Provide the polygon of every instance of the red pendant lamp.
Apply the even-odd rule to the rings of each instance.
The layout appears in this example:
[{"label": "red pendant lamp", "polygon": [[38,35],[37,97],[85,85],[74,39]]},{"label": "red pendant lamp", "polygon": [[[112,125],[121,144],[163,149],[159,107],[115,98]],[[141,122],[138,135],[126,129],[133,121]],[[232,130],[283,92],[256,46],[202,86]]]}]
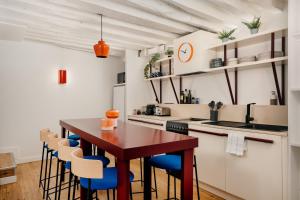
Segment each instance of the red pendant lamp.
[{"label": "red pendant lamp", "polygon": [[107,58],[109,56],[109,52],[110,48],[109,47],[105,42],[102,37],[102,14],[100,15],[101,17],[101,39],[98,43],[94,45],[94,50],[96,57],[101,58]]}]

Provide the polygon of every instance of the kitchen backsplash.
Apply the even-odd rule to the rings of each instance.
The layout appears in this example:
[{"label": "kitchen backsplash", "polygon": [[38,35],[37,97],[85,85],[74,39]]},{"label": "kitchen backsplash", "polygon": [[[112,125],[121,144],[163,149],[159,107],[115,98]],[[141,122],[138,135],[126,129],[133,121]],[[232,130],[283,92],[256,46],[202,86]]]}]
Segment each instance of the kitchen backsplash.
[{"label": "kitchen backsplash", "polygon": [[[288,125],[288,106],[282,106],[260,105],[255,105],[251,107],[251,115],[254,119],[253,123],[261,123],[277,125]],[[207,104],[193,104],[189,105],[183,104],[160,104],[163,106],[171,108],[171,115],[175,117],[192,117],[205,118],[209,119],[210,114],[210,110]],[[246,113],[246,105],[224,105],[219,112],[219,120],[234,121],[244,122]]]}]

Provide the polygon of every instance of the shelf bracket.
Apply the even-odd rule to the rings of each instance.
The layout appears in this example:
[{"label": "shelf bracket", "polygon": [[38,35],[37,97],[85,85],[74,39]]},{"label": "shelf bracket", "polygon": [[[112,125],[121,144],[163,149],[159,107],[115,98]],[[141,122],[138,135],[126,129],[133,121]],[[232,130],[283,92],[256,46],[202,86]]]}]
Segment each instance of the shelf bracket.
[{"label": "shelf bracket", "polygon": [[[237,104],[238,88],[237,82],[238,72],[236,68],[234,72],[235,80],[234,78],[235,82],[235,95],[233,95],[233,93],[230,80],[228,73],[228,70],[226,69],[224,69],[226,79],[228,87],[230,94],[232,104]],[[228,65],[227,64],[227,47],[228,46],[224,45],[224,66]],[[238,55],[238,50],[236,46],[235,48],[235,56],[237,59]]]},{"label": "shelf bracket", "polygon": [[[272,62],[272,68],[275,84],[276,89],[279,102],[280,105],[285,105],[284,95],[285,85],[284,86],[285,78],[285,74],[284,73],[285,67],[284,63],[282,63],[281,68],[282,78],[281,82],[282,81],[281,85],[282,87],[280,91],[280,89],[277,72],[276,67],[276,66],[275,62]],[[275,56],[275,32],[271,33],[271,58],[274,58]],[[282,49],[284,56],[285,54],[285,37],[282,37]]]},{"label": "shelf bracket", "polygon": [[170,80],[174,94],[176,99],[178,105],[180,103],[176,92],[172,78],[170,76]]},{"label": "shelf bracket", "polygon": [[156,101],[157,103],[161,103],[160,102],[158,98],[157,93],[156,91],[152,80],[150,80],[151,85],[155,95]]}]

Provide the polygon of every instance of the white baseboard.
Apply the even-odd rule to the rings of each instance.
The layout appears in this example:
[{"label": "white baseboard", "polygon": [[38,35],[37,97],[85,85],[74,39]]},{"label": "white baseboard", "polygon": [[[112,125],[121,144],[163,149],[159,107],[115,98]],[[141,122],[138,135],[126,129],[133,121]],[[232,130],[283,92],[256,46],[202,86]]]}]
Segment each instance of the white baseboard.
[{"label": "white baseboard", "polygon": [[19,164],[26,163],[30,162],[37,161],[41,160],[41,155],[37,155],[35,156],[30,156],[19,158],[21,157],[17,158],[16,159],[16,163]]},{"label": "white baseboard", "polygon": [[15,176],[12,176],[8,177],[0,178],[0,185],[8,184],[11,183],[15,183],[17,181],[17,177]]}]

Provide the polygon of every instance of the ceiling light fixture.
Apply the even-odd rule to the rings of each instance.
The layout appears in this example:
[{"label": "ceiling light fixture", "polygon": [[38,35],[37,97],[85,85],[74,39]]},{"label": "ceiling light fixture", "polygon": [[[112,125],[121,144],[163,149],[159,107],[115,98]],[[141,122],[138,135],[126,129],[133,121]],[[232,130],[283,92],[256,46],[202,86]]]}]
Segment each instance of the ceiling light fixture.
[{"label": "ceiling light fixture", "polygon": [[107,58],[109,56],[109,52],[110,48],[109,47],[105,42],[102,37],[103,34],[102,29],[102,14],[100,14],[101,18],[101,39],[98,43],[94,45],[94,49],[95,55],[99,58]]}]

